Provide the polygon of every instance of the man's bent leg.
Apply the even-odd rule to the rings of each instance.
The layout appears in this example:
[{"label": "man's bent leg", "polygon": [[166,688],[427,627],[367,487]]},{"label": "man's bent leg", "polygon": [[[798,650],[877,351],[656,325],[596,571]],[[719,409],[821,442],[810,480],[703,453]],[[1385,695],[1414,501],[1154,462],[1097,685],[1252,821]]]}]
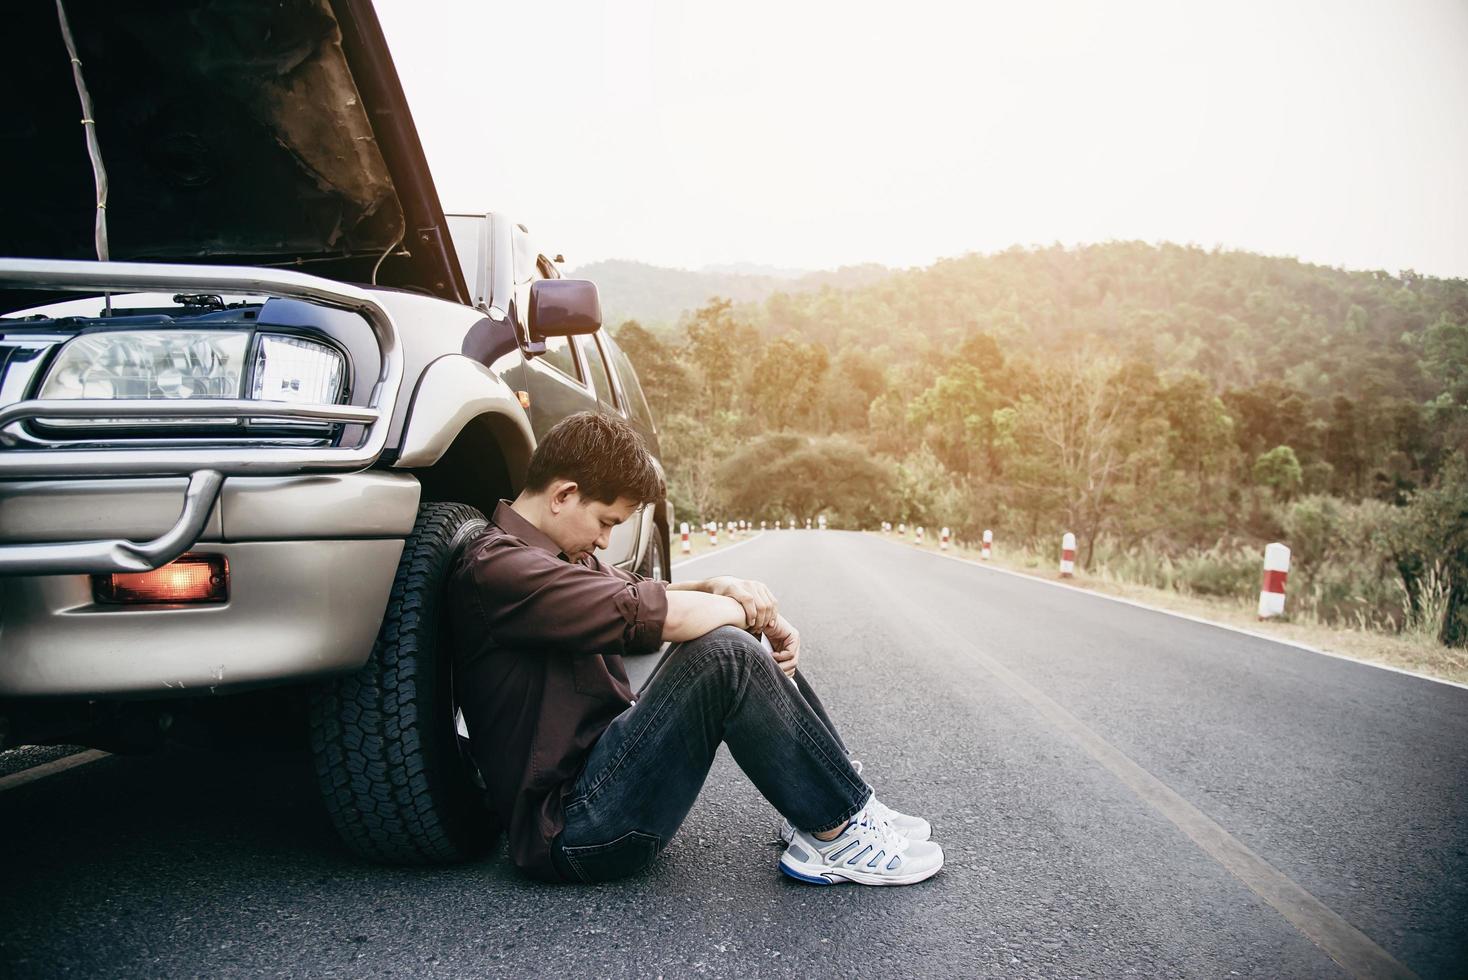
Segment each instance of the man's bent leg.
[{"label": "man's bent leg", "polygon": [[675,647],[637,703],[613,721],[594,748],[566,803],[566,827],[559,840],[563,865],[583,881],[609,880],[642,870],[680,827],[704,782],[720,742],[727,742],[735,759],[765,797],[799,826],[818,831],[841,826],[865,804],[871,792],[850,764],[838,739],[757,643],[742,630],[726,627]]},{"label": "man's bent leg", "polygon": [[825,707],[809,682],[804,672],[797,668],[794,676],[798,690],[846,754],[850,756],[850,749],[846,747],[837,730],[826,711]]}]

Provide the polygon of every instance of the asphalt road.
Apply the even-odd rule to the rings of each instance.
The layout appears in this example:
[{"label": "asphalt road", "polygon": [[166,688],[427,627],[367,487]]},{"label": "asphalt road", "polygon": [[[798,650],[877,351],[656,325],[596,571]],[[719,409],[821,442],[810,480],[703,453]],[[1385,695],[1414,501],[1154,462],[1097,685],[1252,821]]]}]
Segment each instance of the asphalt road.
[{"label": "asphalt road", "polygon": [[428,871],[360,865],[339,848],[317,800],[307,760],[292,755],[113,757],[0,794],[0,833],[6,844],[0,898],[0,975],[563,976],[1225,976],[1468,975],[1468,691],[1332,658],[938,557],[888,540],[833,532],[775,532],[676,570],[679,579],[724,572],[766,580],[804,637],[803,665],[885,802],[929,816],[948,857],[941,875],[915,888],[807,887],[778,875],[773,812],[724,753],[682,832],[646,876],[602,887],[549,886],[520,879],[501,857],[472,866]]}]

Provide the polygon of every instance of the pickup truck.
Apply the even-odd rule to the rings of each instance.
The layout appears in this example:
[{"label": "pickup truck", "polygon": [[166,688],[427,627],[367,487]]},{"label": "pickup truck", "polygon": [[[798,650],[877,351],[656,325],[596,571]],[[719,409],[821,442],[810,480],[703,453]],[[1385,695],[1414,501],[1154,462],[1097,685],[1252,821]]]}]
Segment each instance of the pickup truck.
[{"label": "pickup truck", "polygon": [[[567,413],[590,409],[626,417],[657,456],[658,433],[631,362],[603,329],[595,284],[566,278],[523,226],[494,213],[444,213],[370,0],[180,0],[148,5],[66,0],[14,11],[12,71],[27,79],[28,95],[0,134],[7,170],[0,195],[0,441],[0,745],[66,742],[129,752],[174,742],[309,742],[326,808],[346,844],[367,859],[404,863],[456,862],[485,852],[497,839],[457,706],[440,596],[447,571],[499,500],[517,494],[537,438]],[[664,503],[619,527],[602,559],[666,579],[672,514]]]}]

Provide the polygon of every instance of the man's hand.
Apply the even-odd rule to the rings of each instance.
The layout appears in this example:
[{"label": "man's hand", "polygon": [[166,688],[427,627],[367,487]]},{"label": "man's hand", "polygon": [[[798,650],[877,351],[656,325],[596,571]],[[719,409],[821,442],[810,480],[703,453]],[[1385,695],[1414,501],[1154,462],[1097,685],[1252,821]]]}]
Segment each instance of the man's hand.
[{"label": "man's hand", "polygon": [[729,576],[720,576],[704,581],[705,591],[717,595],[727,596],[736,600],[744,607],[746,615],[746,629],[758,633],[770,633],[779,619],[778,604],[770,590],[761,582],[736,578]]},{"label": "man's hand", "polygon": [[782,616],[777,615],[773,625],[764,630],[764,634],[771,641],[774,659],[788,677],[793,677],[797,667],[800,649],[800,637],[798,631]]}]

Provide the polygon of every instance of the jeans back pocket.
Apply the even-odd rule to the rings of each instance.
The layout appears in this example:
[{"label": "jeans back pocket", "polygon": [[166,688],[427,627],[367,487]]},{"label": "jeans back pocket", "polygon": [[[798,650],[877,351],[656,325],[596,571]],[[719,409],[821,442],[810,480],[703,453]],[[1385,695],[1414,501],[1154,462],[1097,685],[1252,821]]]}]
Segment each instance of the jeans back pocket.
[{"label": "jeans back pocket", "polygon": [[634,874],[647,868],[657,856],[661,843],[660,837],[635,831],[631,831],[608,843],[582,846],[562,846],[561,851],[567,862],[584,883],[593,883],[615,880]]}]

